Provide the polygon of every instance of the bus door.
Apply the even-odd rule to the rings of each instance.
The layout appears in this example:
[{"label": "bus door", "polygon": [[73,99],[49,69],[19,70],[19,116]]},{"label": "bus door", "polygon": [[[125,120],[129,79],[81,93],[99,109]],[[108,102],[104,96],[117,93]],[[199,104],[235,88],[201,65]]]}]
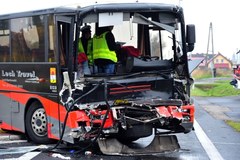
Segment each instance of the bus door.
[{"label": "bus door", "polygon": [[[57,46],[58,58],[60,66],[58,71],[59,75],[58,78],[60,83],[58,83],[59,92],[61,90],[63,82],[63,72],[69,71],[68,72],[70,79],[74,78],[73,77],[73,71],[75,60],[74,62],[73,49],[73,44],[74,38],[73,40],[74,30],[74,17],[58,16],[56,17],[57,31],[56,29]],[[59,117],[62,121],[65,117],[65,114],[62,114],[60,111],[60,117]]]},{"label": "bus door", "polygon": [[73,41],[74,25],[74,21],[73,17],[59,16],[58,15],[56,19],[57,21],[57,46],[58,50],[59,60],[61,71],[60,73],[64,71],[68,71],[70,73],[74,72],[73,71],[74,62],[73,57]]}]

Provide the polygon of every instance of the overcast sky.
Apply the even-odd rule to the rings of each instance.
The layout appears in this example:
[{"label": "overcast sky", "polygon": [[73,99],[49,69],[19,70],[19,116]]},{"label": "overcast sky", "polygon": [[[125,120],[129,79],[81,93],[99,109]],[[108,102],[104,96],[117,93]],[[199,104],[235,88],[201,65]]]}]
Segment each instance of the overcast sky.
[{"label": "overcast sky", "polygon": [[[156,2],[169,2],[179,4],[184,8],[185,18],[186,23],[191,24],[195,24],[196,28],[196,43],[194,51],[191,53],[206,53],[207,49],[209,29],[210,22],[212,22],[213,28],[212,27],[213,34],[214,50],[214,54],[219,52],[229,58],[240,49],[240,26],[239,9],[238,0],[181,0],[145,0],[147,2],[153,1]],[[76,4],[80,2],[84,2],[95,1],[93,0],[43,0],[39,1],[33,0],[5,0],[4,4],[0,5],[0,14],[37,9],[48,8],[60,6]],[[212,43],[210,43],[208,52],[212,54]],[[123,1],[129,1],[133,2],[137,0],[120,0]],[[139,0],[138,0],[140,2],[144,0]]]},{"label": "overcast sky", "polygon": [[[233,53],[234,55],[240,48],[240,31],[239,4],[239,0],[227,0],[229,1],[223,0],[183,0],[182,5],[184,7],[186,23],[191,23],[195,24],[196,28],[197,36],[197,41],[196,46],[194,52],[200,52],[206,53],[207,49],[209,29],[210,22],[212,22],[213,39],[214,47],[214,52],[217,53],[219,52],[228,57],[231,58]],[[209,48],[210,52],[212,51],[211,42]]]}]

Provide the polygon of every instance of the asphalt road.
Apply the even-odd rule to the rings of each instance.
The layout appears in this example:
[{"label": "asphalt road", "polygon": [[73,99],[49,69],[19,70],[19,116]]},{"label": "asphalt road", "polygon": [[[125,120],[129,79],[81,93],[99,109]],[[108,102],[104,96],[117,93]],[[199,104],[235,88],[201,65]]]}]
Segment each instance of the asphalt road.
[{"label": "asphalt road", "polygon": [[[44,153],[34,150],[39,147],[34,144],[28,143],[25,139],[20,140],[16,135],[8,135],[0,134],[0,159],[31,159],[35,160],[48,159],[75,159],[108,160],[166,160],[164,159],[173,160],[220,160],[222,159],[227,160],[240,159],[239,149],[240,151],[240,133],[235,131],[225,123],[225,120],[229,120],[240,121],[240,96],[233,96],[235,97],[213,98],[208,98],[194,97],[196,109],[195,118],[196,120],[194,126],[196,131],[193,131],[188,134],[177,134],[178,140],[181,147],[180,151],[169,153],[163,153],[156,155],[134,156],[108,156],[100,154],[96,149],[87,149],[91,152],[82,152],[78,154],[74,154],[74,150],[67,150],[69,154],[55,153],[52,152]],[[139,143],[149,143],[151,137],[141,139]]]},{"label": "asphalt road", "polygon": [[195,115],[198,122],[202,127],[204,131],[212,142],[221,155],[225,160],[231,160],[240,159],[240,153],[239,155],[240,147],[240,133],[236,131],[225,123],[226,120],[231,120],[240,122],[240,94],[239,96],[219,97],[213,97],[207,98],[199,97],[195,97],[195,103],[198,107]]}]

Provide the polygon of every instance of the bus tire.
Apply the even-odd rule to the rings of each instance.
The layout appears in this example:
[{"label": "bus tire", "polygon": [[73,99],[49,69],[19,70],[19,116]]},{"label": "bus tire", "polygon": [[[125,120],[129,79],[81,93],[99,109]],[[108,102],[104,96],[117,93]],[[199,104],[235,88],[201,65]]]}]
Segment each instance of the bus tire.
[{"label": "bus tire", "polygon": [[47,116],[45,110],[42,105],[42,104],[36,101],[31,104],[26,114],[25,127],[26,125],[26,131],[30,140],[31,140],[36,143],[46,144],[51,143],[51,141],[48,137],[47,128]]}]

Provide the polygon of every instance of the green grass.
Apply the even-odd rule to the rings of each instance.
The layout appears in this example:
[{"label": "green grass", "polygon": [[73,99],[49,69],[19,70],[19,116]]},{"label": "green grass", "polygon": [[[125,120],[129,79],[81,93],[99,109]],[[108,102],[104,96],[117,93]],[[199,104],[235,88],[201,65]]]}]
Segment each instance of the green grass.
[{"label": "green grass", "polygon": [[228,120],[227,119],[226,123],[237,131],[240,132],[240,122],[236,122]]},{"label": "green grass", "polygon": [[236,95],[240,95],[240,90],[235,89],[232,85],[229,84],[229,81],[216,81],[215,83],[209,84],[195,84],[194,90],[193,88],[191,91],[191,95],[194,96],[199,96],[216,97],[231,96]]},{"label": "green grass", "polygon": [[194,79],[201,79],[212,78],[212,75],[210,74],[206,74],[202,75],[196,75],[195,74]]}]

